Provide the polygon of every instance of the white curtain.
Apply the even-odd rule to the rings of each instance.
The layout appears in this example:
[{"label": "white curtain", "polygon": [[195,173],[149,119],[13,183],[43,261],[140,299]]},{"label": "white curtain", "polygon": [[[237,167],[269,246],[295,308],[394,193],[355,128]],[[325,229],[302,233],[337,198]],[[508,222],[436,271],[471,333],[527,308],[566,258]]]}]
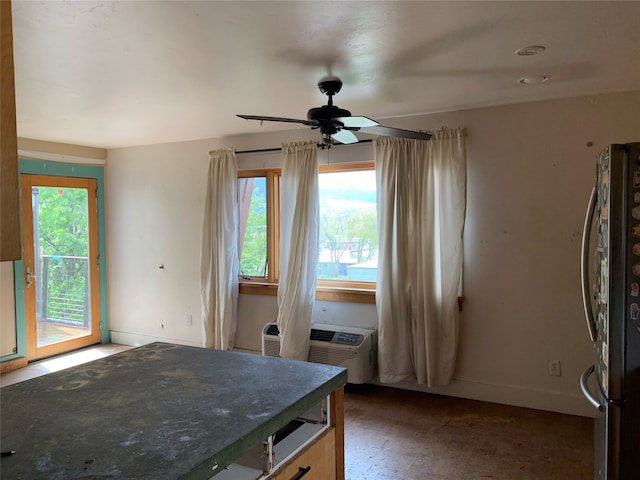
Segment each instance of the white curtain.
[{"label": "white curtain", "polygon": [[379,370],[381,382],[391,383],[411,378],[429,386],[447,385],[454,372],[458,340],[459,316],[457,299],[461,283],[463,254],[462,241],[466,203],[466,158],[465,135],[463,130],[441,129],[429,142],[398,138],[380,137],[374,141],[378,203],[379,259],[376,299],[379,322]]},{"label": "white curtain", "polygon": [[232,349],[236,332],[239,264],[238,255],[237,171],[237,163],[234,149],[221,149],[209,152],[210,160],[208,173],[202,237],[201,258],[201,306],[203,334],[202,341],[204,347],[226,350]]},{"label": "white curtain", "polygon": [[283,160],[280,191],[280,244],[278,300],[278,315],[277,322],[281,337],[280,357],[306,361],[308,357],[310,324],[315,298],[319,234],[319,200],[317,146],[315,142],[300,142],[283,145]]}]

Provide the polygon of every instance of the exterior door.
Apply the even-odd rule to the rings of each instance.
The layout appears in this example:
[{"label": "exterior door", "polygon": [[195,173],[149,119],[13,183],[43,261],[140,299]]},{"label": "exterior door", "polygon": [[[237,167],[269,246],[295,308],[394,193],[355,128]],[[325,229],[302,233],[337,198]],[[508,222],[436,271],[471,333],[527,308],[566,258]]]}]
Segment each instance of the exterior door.
[{"label": "exterior door", "polygon": [[23,229],[23,270],[27,352],[28,361],[58,354],[100,342],[100,316],[99,297],[96,183],[95,179],[48,176],[21,174],[22,225]]}]

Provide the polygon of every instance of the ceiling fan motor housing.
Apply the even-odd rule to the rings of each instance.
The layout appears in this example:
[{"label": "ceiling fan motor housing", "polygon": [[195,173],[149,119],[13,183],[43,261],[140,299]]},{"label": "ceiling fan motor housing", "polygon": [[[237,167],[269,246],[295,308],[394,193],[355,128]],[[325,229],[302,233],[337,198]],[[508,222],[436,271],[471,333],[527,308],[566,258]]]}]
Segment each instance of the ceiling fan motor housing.
[{"label": "ceiling fan motor housing", "polygon": [[310,109],[307,113],[307,120],[321,124],[337,124],[336,126],[342,127],[342,123],[334,119],[341,117],[351,117],[351,112],[343,108],[339,108],[334,105],[324,105],[321,107],[315,107]]}]

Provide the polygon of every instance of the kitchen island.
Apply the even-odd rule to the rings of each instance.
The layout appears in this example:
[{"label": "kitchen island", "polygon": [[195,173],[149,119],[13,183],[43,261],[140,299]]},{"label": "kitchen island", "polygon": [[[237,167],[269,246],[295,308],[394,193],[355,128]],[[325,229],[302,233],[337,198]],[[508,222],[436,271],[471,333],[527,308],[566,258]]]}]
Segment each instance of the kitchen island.
[{"label": "kitchen island", "polygon": [[[161,343],[153,343],[79,366],[2,388],[0,392],[1,427],[0,444],[3,452],[15,452],[0,459],[0,474],[2,479],[65,479],[88,478],[116,479],[205,479],[230,476],[227,468],[256,448],[267,452],[268,460],[263,472],[250,478],[284,478],[283,472],[300,471],[298,478],[320,478],[311,465],[295,465],[296,458],[314,449],[331,455],[314,460],[324,467],[332,461],[330,478],[344,479],[343,389],[348,373],[342,368],[254,355]],[[287,459],[274,459],[271,453],[274,435],[328,397],[328,419],[315,436]]]}]

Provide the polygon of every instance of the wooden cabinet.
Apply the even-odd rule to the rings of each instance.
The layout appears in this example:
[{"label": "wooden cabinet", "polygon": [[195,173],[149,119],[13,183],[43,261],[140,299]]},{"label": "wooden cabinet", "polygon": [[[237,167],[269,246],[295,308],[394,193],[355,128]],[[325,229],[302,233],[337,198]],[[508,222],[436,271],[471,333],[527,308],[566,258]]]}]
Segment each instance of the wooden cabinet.
[{"label": "wooden cabinet", "polygon": [[301,452],[288,461],[267,479],[272,480],[336,480],[336,445],[335,428],[330,428],[324,432],[315,440],[302,449]]},{"label": "wooden cabinet", "polygon": [[6,261],[19,260],[21,255],[19,194],[18,181],[17,142],[16,119],[15,88],[13,57],[13,42],[12,29],[11,2],[2,0],[0,4],[0,38],[1,42],[0,51],[0,261]]},{"label": "wooden cabinet", "polygon": [[344,480],[344,387],[340,387],[329,395],[327,401],[322,402],[294,420],[288,425],[271,436],[209,480]]}]

